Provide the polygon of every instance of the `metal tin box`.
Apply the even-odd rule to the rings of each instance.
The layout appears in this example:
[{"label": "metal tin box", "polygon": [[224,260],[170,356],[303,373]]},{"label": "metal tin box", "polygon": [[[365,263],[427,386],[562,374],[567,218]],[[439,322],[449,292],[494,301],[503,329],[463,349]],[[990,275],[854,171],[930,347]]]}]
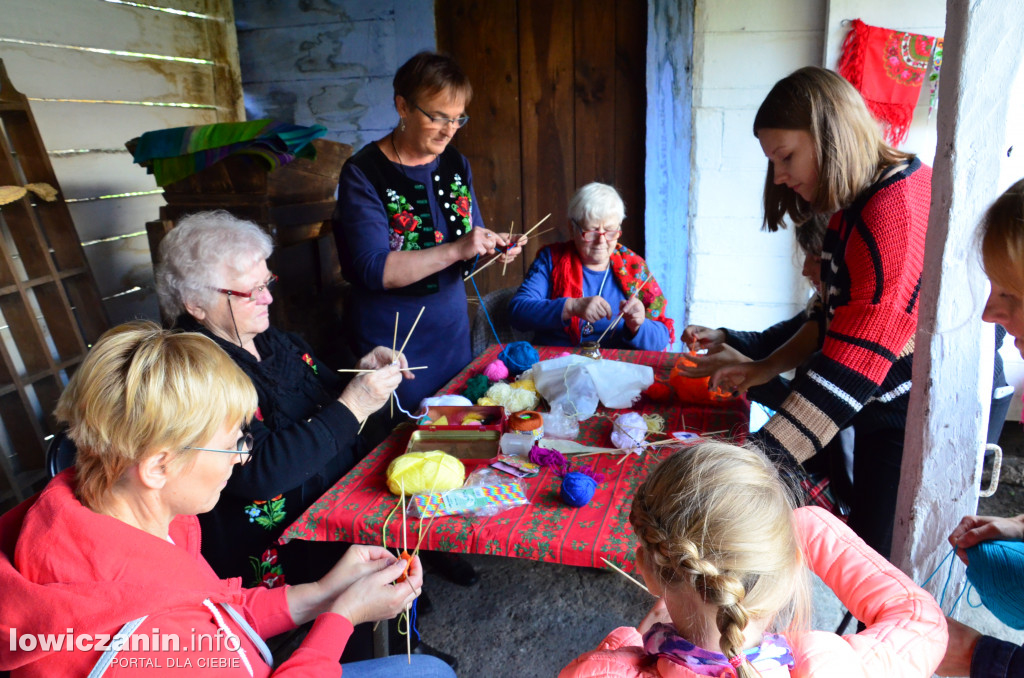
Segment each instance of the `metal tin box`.
[{"label": "metal tin box", "polygon": [[[506,428],[506,417],[505,408],[501,406],[482,406],[478,405],[466,406],[430,406],[426,414],[420,420],[419,427],[433,431],[492,430],[490,431],[504,432]],[[474,414],[480,417],[482,421],[477,425],[465,425],[461,424],[466,415]],[[431,423],[445,416],[448,424],[438,425]]]},{"label": "metal tin box", "polygon": [[479,427],[472,427],[468,430],[462,427],[458,430],[430,430],[423,428],[418,429],[412,433],[407,447],[406,452],[421,452],[439,450],[459,459],[491,459],[499,454],[500,431],[490,430],[483,430]]}]

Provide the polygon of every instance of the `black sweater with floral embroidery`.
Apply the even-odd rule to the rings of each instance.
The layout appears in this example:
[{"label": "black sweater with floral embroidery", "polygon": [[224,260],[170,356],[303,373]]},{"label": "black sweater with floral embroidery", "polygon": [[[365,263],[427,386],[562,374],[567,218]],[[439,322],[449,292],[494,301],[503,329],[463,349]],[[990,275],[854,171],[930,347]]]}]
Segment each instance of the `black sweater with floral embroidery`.
[{"label": "black sweater with floral embroidery", "polygon": [[271,328],[254,338],[260,361],[245,350],[218,337],[187,315],[176,322],[178,328],[205,334],[222,347],[251,379],[258,394],[258,410],[250,426],[255,440],[251,462],[236,467],[214,510],[199,516],[202,528],[202,554],[221,578],[241,576],[246,586],[263,584],[272,587],[285,583],[302,583],[284,572],[276,558],[276,541],[283,531],[366,454],[358,436],[359,423],[349,409],[336,400],[346,383],[337,373],[315,359],[308,345],[297,336]]}]

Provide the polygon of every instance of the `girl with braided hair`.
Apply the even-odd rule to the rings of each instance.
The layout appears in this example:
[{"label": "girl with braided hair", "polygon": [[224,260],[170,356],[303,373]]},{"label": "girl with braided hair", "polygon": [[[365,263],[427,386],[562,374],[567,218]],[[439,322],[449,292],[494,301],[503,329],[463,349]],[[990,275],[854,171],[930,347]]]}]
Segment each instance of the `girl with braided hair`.
[{"label": "girl with braided hair", "polygon": [[[796,508],[791,494],[771,462],[759,451],[716,442],[706,442],[678,451],[663,461],[638,488],[629,517],[637,536],[636,565],[657,603],[637,628],[622,627],[609,634],[596,650],[580,656],[562,671],[559,678],[695,678],[702,675],[735,678],[930,676],[942,657],[946,643],[946,624],[940,608],[932,597],[874,551],[833,515],[817,507]],[[817,574],[867,628],[861,633],[842,637],[829,632],[805,630],[809,597],[807,569]]]}]

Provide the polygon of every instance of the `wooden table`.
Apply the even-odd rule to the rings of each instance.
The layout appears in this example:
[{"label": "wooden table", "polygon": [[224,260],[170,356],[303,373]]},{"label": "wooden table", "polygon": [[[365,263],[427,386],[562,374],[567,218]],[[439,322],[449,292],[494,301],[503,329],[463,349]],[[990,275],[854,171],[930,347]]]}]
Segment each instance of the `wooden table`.
[{"label": "wooden table", "polygon": [[[603,567],[602,557],[632,571],[635,540],[628,518],[635,489],[664,453],[651,448],[641,456],[596,455],[573,461],[573,467],[588,465],[604,476],[592,500],[582,508],[572,508],[559,500],[561,478],[545,467],[538,476],[521,480],[531,505],[511,509],[490,518],[452,516],[436,518],[422,539],[422,549],[509,556],[578,566]],[[414,426],[402,425],[327,492],[282,534],[281,543],[296,539],[377,544],[402,548],[401,519],[396,512],[382,534],[383,524],[399,500],[386,489],[385,474],[389,462],[404,451]],[[743,438],[747,431],[749,405],[741,399],[710,407],[683,407],[677,401],[655,402],[643,396],[631,409],[646,414],[662,414],[668,431],[682,430],[680,414],[687,430],[700,432],[719,431],[719,437]],[[665,380],[680,354],[604,349],[603,358],[651,365],[658,380]],[[579,443],[609,448],[613,416],[618,413],[599,408],[596,415],[580,423]],[[461,393],[468,378],[480,372],[485,365],[494,360],[500,348],[495,344],[441,389],[438,393]],[[408,541],[410,550],[418,538],[421,521],[408,519]],[[538,348],[542,359],[556,357],[566,348]],[[465,460],[468,473],[488,460]]]}]

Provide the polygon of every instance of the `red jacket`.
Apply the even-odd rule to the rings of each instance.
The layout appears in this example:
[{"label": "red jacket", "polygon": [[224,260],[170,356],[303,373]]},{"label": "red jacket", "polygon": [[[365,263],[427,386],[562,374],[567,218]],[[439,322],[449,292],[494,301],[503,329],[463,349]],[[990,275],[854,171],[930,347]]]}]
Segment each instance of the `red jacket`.
[{"label": "red jacket", "polygon": [[[811,571],[818,575],[857,618],[865,621],[867,628],[859,634],[841,636],[823,631],[805,631],[785,634],[793,652],[795,666],[790,675],[794,678],[926,678],[932,675],[945,653],[947,638],[946,621],[941,609],[929,593],[916,585],[904,574],[871,549],[847,527],[831,514],[817,507],[804,507],[794,513],[802,552]],[[595,651],[582,655],[561,671],[560,678],[701,678],[691,670],[664,658],[649,657],[644,651],[642,637],[635,628],[622,627],[612,632]]]},{"label": "red jacket", "polygon": [[[200,555],[200,531],[196,516],[178,516],[169,529],[174,544],[83,506],[73,495],[74,468],[55,478],[39,493],[0,518],[0,670],[12,670],[12,678],[35,676],[87,676],[102,655],[95,645],[130,621],[147,617],[132,637],[136,643],[159,634],[161,650],[129,645],[117,655],[104,676],[191,676],[217,668],[216,675],[248,677],[247,660],[255,677],[341,676],[340,655],[352,630],[351,622],[337,614],[320,615],[304,643],[289,659],[274,670],[261,659],[260,651],[220,604],[230,604],[264,639],[295,627],[286,604],[286,589],[243,589],[239,578],[220,580]],[[204,600],[216,607],[223,622],[239,638],[246,660],[218,635],[219,625]],[[168,644],[168,634],[177,634],[179,650]],[[68,651],[65,646],[72,638],[78,650]],[[48,640],[48,649],[42,649],[39,640]]]}]

